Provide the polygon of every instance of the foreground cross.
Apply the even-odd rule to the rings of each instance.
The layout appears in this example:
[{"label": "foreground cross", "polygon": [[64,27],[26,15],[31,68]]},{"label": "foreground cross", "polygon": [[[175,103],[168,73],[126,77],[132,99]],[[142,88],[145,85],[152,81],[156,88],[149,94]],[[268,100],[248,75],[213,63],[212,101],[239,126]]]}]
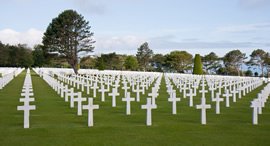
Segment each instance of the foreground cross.
[{"label": "foreground cross", "polygon": [[131,101],[135,101],[135,98],[131,98],[130,96],[130,92],[127,92],[126,95],[126,97],[121,99],[123,100],[121,101],[126,101],[126,115],[130,115],[131,114],[131,110],[130,103]]},{"label": "foreground cross", "polygon": [[29,122],[30,110],[35,110],[36,108],[36,106],[34,105],[29,105],[29,102],[24,102],[26,103],[22,106],[17,106],[17,110],[23,110],[24,112],[24,128],[29,128],[29,124],[30,126]]},{"label": "foreground cross", "polygon": [[141,107],[142,109],[146,109],[147,111],[147,116],[146,114],[147,118],[146,123],[147,126],[151,126],[152,124],[152,111],[151,113],[152,109],[155,109],[156,107],[156,105],[152,105],[151,98],[147,98],[147,104],[146,105],[142,105]]},{"label": "foreground cross", "polygon": [[201,98],[201,105],[196,105],[196,109],[201,109],[201,124],[205,125],[206,123],[206,109],[210,109],[211,107],[211,105],[207,105],[206,103],[206,99],[205,98]]},{"label": "foreground cross", "polygon": [[88,127],[92,127],[93,125],[93,110],[95,109],[99,109],[99,105],[93,105],[93,98],[88,98],[88,105],[83,105],[83,109],[89,110],[88,111]]}]

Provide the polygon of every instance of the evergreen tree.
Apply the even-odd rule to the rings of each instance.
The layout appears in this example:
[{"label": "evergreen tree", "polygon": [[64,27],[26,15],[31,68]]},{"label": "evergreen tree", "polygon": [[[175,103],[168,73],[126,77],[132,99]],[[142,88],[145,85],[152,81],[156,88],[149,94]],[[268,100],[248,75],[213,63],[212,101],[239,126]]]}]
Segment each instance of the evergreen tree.
[{"label": "evergreen tree", "polygon": [[147,42],[143,43],[138,49],[137,54],[136,54],[139,65],[140,68],[144,71],[148,70],[148,68],[150,65],[150,61],[153,54],[153,52],[149,47]]},{"label": "evergreen tree", "polygon": [[46,32],[44,33],[43,42],[44,46],[52,52],[56,52],[59,54],[64,56],[73,69],[76,74],[78,73],[78,57],[79,53],[84,52],[89,52],[93,51],[94,48],[92,44],[96,42],[92,40],[93,32],[90,32],[90,28],[89,23],[88,21],[84,20],[84,17],[73,10],[65,10],[65,11],[58,15],[58,17],[53,19],[52,21],[47,28]]},{"label": "evergreen tree", "polygon": [[198,54],[195,55],[193,70],[193,74],[202,75],[203,73],[203,72],[202,65],[203,67],[201,60],[201,56]]}]

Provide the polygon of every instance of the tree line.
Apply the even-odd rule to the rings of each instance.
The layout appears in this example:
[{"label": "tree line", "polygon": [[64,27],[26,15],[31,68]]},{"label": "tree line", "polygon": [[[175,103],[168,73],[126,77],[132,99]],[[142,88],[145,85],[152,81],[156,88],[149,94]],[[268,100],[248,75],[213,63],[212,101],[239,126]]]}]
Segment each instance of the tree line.
[{"label": "tree line", "polygon": [[[119,70],[142,71],[169,72],[191,73],[194,65],[194,60],[193,55],[186,51],[178,51],[180,50],[173,51],[167,54],[155,54],[149,46],[147,42],[144,42],[137,50],[137,55],[128,55],[118,54],[114,52],[97,56],[85,56],[79,59],[80,68],[88,69],[111,70]],[[229,75],[254,76],[262,76],[257,71],[264,72],[264,76],[267,76],[270,71],[270,53],[260,49],[256,49],[248,56],[239,50],[233,50],[220,57],[216,53],[212,52],[203,56],[200,56],[203,67],[203,73],[206,74]],[[64,57],[60,55],[51,53],[42,45],[36,45],[33,49],[21,44],[17,45],[6,45],[0,42],[0,66],[17,67],[71,67]]]},{"label": "tree line", "polygon": [[[106,54],[102,54],[99,56],[89,56],[82,58],[80,64],[81,68],[90,68],[104,70],[120,70],[143,71],[169,72],[186,73],[192,73],[193,68],[196,64],[193,55],[186,51],[178,51],[180,50],[173,51],[167,54],[154,54],[152,50],[149,47],[147,42],[138,47],[136,55],[124,55],[113,53]],[[203,56],[197,54],[200,58],[202,65],[203,70],[203,74],[229,75],[248,76],[267,76],[270,71],[270,53],[265,51],[261,49],[255,49],[249,56],[239,50],[233,50],[228,52],[223,56],[218,56],[216,53],[212,52]],[[200,65],[200,63],[196,65]]]}]

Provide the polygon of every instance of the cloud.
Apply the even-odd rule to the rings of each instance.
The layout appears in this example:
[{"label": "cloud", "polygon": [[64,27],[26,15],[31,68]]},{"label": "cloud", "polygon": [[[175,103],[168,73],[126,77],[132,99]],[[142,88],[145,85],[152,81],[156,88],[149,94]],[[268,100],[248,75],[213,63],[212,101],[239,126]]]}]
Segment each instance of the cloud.
[{"label": "cloud", "polygon": [[136,52],[138,47],[148,39],[141,37],[133,35],[125,35],[123,36],[104,36],[96,37],[95,40],[96,40],[95,49],[94,51],[98,53],[108,53],[113,52],[127,54],[134,54],[134,52]]},{"label": "cloud", "polygon": [[2,43],[14,45],[21,43],[19,44],[26,44],[30,47],[32,47],[37,44],[40,44],[42,41],[43,31],[38,30],[33,28],[30,29],[24,32],[18,32],[14,30],[10,29],[6,29],[0,30],[0,40]]},{"label": "cloud", "polygon": [[202,40],[195,38],[189,39],[180,39],[176,41],[177,40],[170,38],[172,37],[165,38],[167,37],[157,37],[159,38],[154,38],[150,39],[149,43],[152,47],[154,51],[154,52],[163,53],[168,53],[174,50],[185,50],[193,54],[197,54],[198,53],[204,55],[213,51],[218,53],[218,54],[222,56],[230,50],[237,49],[239,49],[246,53],[248,53],[253,49],[258,48],[265,49],[269,48],[270,44],[264,43],[265,42],[244,41],[214,41],[206,40],[202,41]]},{"label": "cloud", "polygon": [[104,14],[106,12],[107,8],[107,6],[105,4],[105,0],[73,0],[73,2],[77,7],[84,12],[92,14]]},{"label": "cloud", "polygon": [[[149,47],[156,53],[160,53],[165,54],[170,52],[174,50],[185,50],[193,54],[197,54],[198,53],[204,55],[212,51],[217,52],[221,56],[230,50],[235,49],[241,49],[247,53],[251,50],[256,48],[260,48],[264,49],[269,47],[270,45],[269,43],[260,42],[254,41],[219,41],[215,41],[203,40],[196,38],[185,38],[179,39],[173,35],[162,35],[155,37],[148,37],[141,35],[120,35],[116,36],[110,35],[103,35],[99,36],[94,36],[95,41],[96,39],[94,54],[106,53],[110,53],[115,52],[121,54],[136,54],[138,48],[142,43],[147,42],[149,43]],[[0,41],[6,44],[26,44],[31,47],[42,42],[43,31],[38,30],[33,28],[23,32],[18,32],[12,29],[8,29],[0,30]],[[258,25],[258,27],[266,27],[264,26]]]},{"label": "cloud", "polygon": [[250,10],[251,9],[258,9],[266,7],[270,7],[270,1],[268,0],[239,0],[239,3],[240,7]]},{"label": "cloud", "polygon": [[227,26],[216,28],[218,29],[214,32],[221,33],[219,32],[224,33],[245,33],[252,32],[263,31],[270,30],[270,23],[258,23],[256,24],[249,24],[241,25]]}]

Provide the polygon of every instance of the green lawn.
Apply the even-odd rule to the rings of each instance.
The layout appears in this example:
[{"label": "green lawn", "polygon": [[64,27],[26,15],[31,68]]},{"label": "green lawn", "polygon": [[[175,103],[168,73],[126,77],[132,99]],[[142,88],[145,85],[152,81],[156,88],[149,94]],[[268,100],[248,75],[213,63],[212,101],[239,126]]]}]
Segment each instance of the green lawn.
[{"label": "green lawn", "polygon": [[[232,103],[230,108],[225,108],[225,102],[221,102],[221,115],[215,115],[215,103],[212,103],[212,109],[207,111],[207,125],[200,125],[200,110],[188,107],[188,98],[185,99],[181,98],[181,102],[177,102],[178,115],[172,115],[171,104],[167,100],[168,96],[166,92],[165,81],[163,77],[160,94],[157,100],[158,109],[153,110],[153,124],[150,128],[146,126],[146,111],[140,108],[146,101],[145,96],[143,96],[141,103],[131,102],[131,116],[125,116],[125,104],[118,96],[116,109],[111,107],[111,97],[106,96],[106,102],[100,102],[100,98],[95,99],[95,104],[100,104],[100,109],[94,111],[94,127],[87,128],[87,112],[83,110],[83,116],[76,116],[77,110],[69,108],[69,103],[67,103],[50,88],[41,78],[32,72],[32,78],[35,102],[30,103],[37,106],[36,111],[31,111],[30,118],[30,129],[23,129],[23,111],[16,111],[17,105],[23,105],[19,101],[21,91],[25,75],[25,71],[8,84],[4,89],[0,90],[0,145],[42,145],[46,146],[59,145],[123,145],[193,145],[245,145],[270,145],[270,102],[267,102],[266,106],[263,110],[263,114],[259,116],[259,125],[256,126],[252,125],[252,110],[250,107],[250,102],[262,88],[262,87],[248,94],[236,103]],[[194,101],[195,105],[200,103],[200,98],[196,97]],[[209,104],[209,96],[207,101]]]}]

